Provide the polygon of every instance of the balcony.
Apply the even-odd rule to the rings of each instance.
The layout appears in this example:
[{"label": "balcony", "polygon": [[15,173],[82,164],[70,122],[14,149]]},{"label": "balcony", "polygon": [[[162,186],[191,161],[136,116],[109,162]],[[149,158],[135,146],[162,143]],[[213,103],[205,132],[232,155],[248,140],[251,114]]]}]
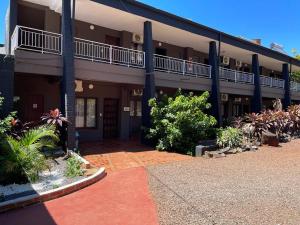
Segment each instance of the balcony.
[{"label": "balcony", "polygon": [[300,83],[292,81],[290,84],[290,87],[291,91],[298,92],[300,92]]},{"label": "balcony", "polygon": [[156,71],[161,71],[169,73],[178,74],[184,76],[198,77],[202,77],[211,78],[211,66],[204,64],[184,60],[176,58],[169,57],[155,54],[154,57],[154,67]]},{"label": "balcony", "polygon": [[[141,68],[145,68],[145,56],[144,52],[120,47],[92,41],[82,39],[78,38],[74,38],[75,46],[74,53],[76,58],[93,61],[130,67]],[[62,35],[60,34],[44,31],[26,27],[21,26],[17,26],[13,34],[12,39],[12,47],[13,51],[19,49],[51,54],[62,55]]]},{"label": "balcony", "polygon": [[283,79],[279,79],[266,76],[261,75],[260,78],[260,82],[262,86],[270,87],[273,88],[277,88],[284,89],[285,81]]},{"label": "balcony", "polygon": [[219,75],[220,79],[225,80],[231,82],[249,84],[254,84],[254,74],[246,72],[238,71],[225,68],[221,67],[219,69]]}]

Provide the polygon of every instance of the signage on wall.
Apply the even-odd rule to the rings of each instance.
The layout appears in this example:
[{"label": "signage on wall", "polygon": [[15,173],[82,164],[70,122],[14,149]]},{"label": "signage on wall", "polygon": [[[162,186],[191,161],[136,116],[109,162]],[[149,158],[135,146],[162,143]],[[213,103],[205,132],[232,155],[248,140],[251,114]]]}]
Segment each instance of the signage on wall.
[{"label": "signage on wall", "polygon": [[240,103],[242,100],[242,98],[238,97],[237,96],[234,100],[234,102]]},{"label": "signage on wall", "polygon": [[143,94],[143,90],[141,89],[133,89],[132,91],[132,95],[135,96],[142,96]]},{"label": "signage on wall", "polygon": [[82,80],[75,80],[75,92],[83,92],[83,89]]},{"label": "signage on wall", "polygon": [[123,110],[125,112],[129,112],[130,111],[130,107],[124,107]]}]

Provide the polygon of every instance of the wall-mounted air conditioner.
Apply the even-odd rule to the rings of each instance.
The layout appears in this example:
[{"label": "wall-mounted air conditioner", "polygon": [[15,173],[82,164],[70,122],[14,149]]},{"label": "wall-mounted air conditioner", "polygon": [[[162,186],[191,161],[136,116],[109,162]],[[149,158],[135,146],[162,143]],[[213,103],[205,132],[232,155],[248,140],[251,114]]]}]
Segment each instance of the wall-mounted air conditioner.
[{"label": "wall-mounted air conditioner", "polygon": [[225,65],[229,65],[230,61],[230,57],[224,56],[222,58],[222,64]]},{"label": "wall-mounted air conditioner", "polygon": [[226,102],[228,101],[228,94],[226,94],[222,93],[221,96],[221,101]]},{"label": "wall-mounted air conditioner", "polygon": [[236,67],[240,68],[241,66],[242,68],[242,61],[236,60]]},{"label": "wall-mounted air conditioner", "polygon": [[135,43],[139,44],[143,44],[144,39],[142,35],[138,34],[133,34],[132,38],[132,42]]}]

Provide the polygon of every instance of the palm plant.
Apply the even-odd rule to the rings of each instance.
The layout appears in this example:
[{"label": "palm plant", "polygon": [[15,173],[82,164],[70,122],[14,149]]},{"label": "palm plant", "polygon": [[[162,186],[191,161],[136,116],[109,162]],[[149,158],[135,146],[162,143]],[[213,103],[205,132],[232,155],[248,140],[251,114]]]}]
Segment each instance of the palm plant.
[{"label": "palm plant", "polygon": [[59,140],[54,127],[47,125],[43,125],[29,130],[22,135],[19,140],[11,136],[7,136],[7,144],[5,148],[7,153],[9,153],[9,157],[7,156],[0,158],[0,163],[4,163],[4,171],[7,175],[15,171],[18,171],[26,176],[29,180],[33,182],[37,180],[40,172],[47,168],[47,162],[45,156],[40,152],[44,147],[51,148],[55,148],[55,143]]}]

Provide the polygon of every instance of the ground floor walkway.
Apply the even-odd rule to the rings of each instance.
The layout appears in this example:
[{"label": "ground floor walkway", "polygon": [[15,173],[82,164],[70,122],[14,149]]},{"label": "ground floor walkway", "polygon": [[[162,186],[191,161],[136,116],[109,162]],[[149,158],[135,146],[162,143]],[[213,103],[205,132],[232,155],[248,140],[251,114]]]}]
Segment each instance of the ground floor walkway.
[{"label": "ground floor walkway", "polygon": [[80,147],[80,152],[93,166],[100,167],[105,167],[108,173],[124,169],[143,166],[155,165],[173,162],[189,160],[193,159],[193,157],[176,153],[160,151],[154,149],[141,144],[138,139],[133,139],[129,141],[111,140],[100,142],[94,142],[82,144]]},{"label": "ground floor walkway", "polygon": [[148,189],[148,180],[145,168],[139,167],[108,174],[104,179],[95,184],[77,192],[42,204],[35,205],[1,214],[0,215],[0,224],[3,225],[141,225],[158,225],[156,208]]}]

